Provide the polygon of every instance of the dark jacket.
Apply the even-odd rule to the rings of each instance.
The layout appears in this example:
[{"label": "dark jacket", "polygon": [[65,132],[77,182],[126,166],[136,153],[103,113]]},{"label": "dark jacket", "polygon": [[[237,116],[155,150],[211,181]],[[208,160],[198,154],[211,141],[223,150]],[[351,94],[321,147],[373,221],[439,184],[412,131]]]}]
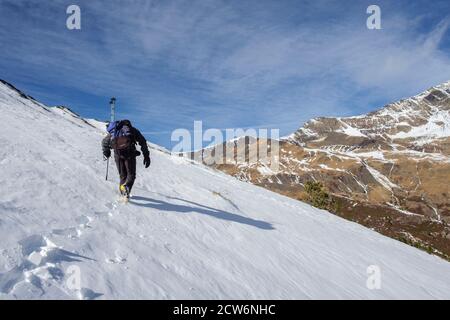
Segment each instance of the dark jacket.
[{"label": "dark jacket", "polygon": [[[140,132],[139,130],[133,127],[131,127],[131,128],[133,139],[132,145],[133,151],[137,151],[136,150],[135,146],[137,142],[140,145],[141,151],[144,157],[144,158],[149,157],[149,151],[147,146],[147,142],[145,138]],[[111,148],[112,150],[111,141],[111,136],[108,132],[108,135],[102,140],[102,144],[103,154],[108,153]],[[117,153],[117,151],[114,152]]]}]

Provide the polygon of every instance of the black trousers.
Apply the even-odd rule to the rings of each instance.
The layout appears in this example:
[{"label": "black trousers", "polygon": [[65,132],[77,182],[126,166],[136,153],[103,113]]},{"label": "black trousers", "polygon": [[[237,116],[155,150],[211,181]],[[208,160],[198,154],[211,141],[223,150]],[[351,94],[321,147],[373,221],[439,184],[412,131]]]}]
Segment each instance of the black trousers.
[{"label": "black trousers", "polygon": [[120,179],[120,183],[121,185],[125,184],[131,192],[131,190],[133,185],[136,177],[136,157],[133,156],[128,158],[120,158],[120,156],[116,154],[115,155],[115,160],[117,168],[119,173]]}]

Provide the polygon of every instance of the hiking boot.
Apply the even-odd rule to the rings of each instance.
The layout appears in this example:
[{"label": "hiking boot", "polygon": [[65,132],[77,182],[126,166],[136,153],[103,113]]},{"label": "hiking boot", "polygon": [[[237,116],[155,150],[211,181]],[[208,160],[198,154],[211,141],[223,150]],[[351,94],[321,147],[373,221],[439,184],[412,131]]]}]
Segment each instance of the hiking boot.
[{"label": "hiking boot", "polygon": [[127,188],[125,184],[121,184],[119,187],[120,194],[123,195],[127,195]]},{"label": "hiking boot", "polygon": [[127,197],[125,198],[130,198],[130,191],[131,191],[129,187],[127,185],[123,184],[124,185],[120,185],[120,191],[121,195]]}]

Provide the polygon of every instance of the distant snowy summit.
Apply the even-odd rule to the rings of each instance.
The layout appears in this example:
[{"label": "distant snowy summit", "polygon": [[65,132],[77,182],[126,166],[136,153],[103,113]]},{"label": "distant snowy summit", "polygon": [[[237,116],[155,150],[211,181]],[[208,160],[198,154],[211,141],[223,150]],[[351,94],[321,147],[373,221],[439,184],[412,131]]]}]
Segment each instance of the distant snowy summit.
[{"label": "distant snowy summit", "polygon": [[390,104],[379,110],[365,115],[341,118],[317,118],[307,122],[302,128],[289,137],[290,141],[303,145],[314,143],[318,145],[346,145],[351,146],[360,145],[368,142],[377,143],[382,149],[391,150],[398,144],[416,150],[418,146],[425,148],[435,142],[440,143],[435,139],[446,138],[450,137],[450,81],[428,90],[414,97]]}]

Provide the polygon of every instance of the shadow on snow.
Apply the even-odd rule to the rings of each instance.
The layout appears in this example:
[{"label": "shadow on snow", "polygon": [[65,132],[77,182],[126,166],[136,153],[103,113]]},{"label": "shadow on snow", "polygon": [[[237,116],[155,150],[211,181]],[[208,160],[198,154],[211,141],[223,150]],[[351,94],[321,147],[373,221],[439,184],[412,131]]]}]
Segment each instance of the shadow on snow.
[{"label": "shadow on snow", "polygon": [[[194,212],[211,216],[220,219],[235,222],[252,226],[266,230],[274,230],[275,228],[268,222],[253,219],[236,214],[220,210],[190,201],[174,197],[169,197],[170,199],[182,201],[191,205],[187,205],[175,204],[159,200],[138,196],[133,196],[129,203],[143,207],[151,208],[163,211],[167,211],[185,213]],[[137,202],[134,200],[141,201],[146,201],[144,202]]]}]

